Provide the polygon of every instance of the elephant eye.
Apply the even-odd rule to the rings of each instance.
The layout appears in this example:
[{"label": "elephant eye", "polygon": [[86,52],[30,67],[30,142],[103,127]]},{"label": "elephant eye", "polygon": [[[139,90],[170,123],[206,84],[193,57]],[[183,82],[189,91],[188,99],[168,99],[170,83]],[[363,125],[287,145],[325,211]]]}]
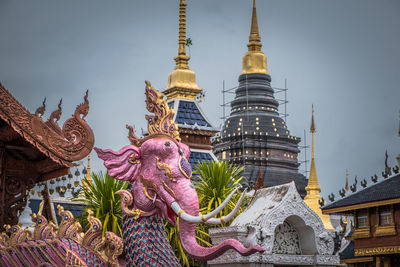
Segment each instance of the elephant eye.
[{"label": "elephant eye", "polygon": [[179,147],[178,151],[181,156],[183,156],[184,153],[182,149],[180,148]]},{"label": "elephant eye", "polygon": [[166,143],[165,141],[165,146],[168,147],[170,146],[170,142],[168,140]]}]

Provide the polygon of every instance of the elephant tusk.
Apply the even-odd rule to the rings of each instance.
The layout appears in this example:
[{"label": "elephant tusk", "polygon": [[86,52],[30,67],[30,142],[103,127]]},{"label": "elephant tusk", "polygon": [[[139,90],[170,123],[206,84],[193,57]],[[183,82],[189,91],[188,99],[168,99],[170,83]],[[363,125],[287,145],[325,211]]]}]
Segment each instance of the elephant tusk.
[{"label": "elephant tusk", "polygon": [[155,194],[153,200],[153,204],[154,204],[156,200],[157,194]]},{"label": "elephant tusk", "polygon": [[240,198],[236,204],[234,208],[228,215],[220,217],[221,218],[212,218],[206,221],[207,224],[215,225],[219,224],[223,224],[231,220],[236,215],[240,208],[246,193],[247,193],[247,190],[243,192]]},{"label": "elephant tusk", "polygon": [[232,197],[235,193],[240,187],[236,187],[238,188],[235,188],[221,204],[221,205],[208,214],[195,216],[188,214],[181,208],[177,202],[172,202],[171,207],[173,210],[178,216],[180,218],[185,221],[195,223],[206,222],[211,218],[217,215],[228,203]]}]

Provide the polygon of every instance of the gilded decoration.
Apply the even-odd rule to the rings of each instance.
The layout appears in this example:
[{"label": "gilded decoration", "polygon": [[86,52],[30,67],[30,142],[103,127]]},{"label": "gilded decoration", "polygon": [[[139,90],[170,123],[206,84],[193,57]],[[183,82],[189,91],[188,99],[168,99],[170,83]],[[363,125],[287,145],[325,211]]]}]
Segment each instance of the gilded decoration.
[{"label": "gilded decoration", "polygon": [[[142,215],[140,214],[144,214],[148,213],[139,209],[133,208],[129,208],[133,203],[133,197],[131,193],[126,190],[120,190],[115,193],[121,196],[121,206],[123,211],[126,215],[134,217],[136,219],[137,219]],[[151,199],[152,199],[149,195],[148,197]]]},{"label": "gilded decoration", "polygon": [[[123,243],[121,238],[110,232],[106,232],[103,237],[102,230],[102,225],[99,219],[93,217],[93,212],[89,210],[88,220],[90,224],[90,228],[84,233],[81,232],[81,226],[74,218],[71,212],[65,210],[60,206],[58,206],[59,211],[58,213],[62,220],[58,229],[53,223],[49,223],[42,215],[32,214],[32,220],[35,224],[33,233],[27,229],[23,229],[18,225],[12,226],[6,225],[6,232],[0,233],[0,264],[14,264],[14,266],[21,266],[21,262],[16,262],[19,260],[31,267],[31,259],[26,256],[40,250],[42,254],[34,259],[41,263],[48,263],[58,267],[61,262],[67,266],[89,266],[81,259],[90,257],[87,253],[82,250],[87,250],[101,261],[111,266],[119,266],[117,262],[117,257],[123,253]],[[83,257],[80,253],[86,253]],[[10,255],[18,255],[16,258]],[[53,255],[57,255],[56,259]]]},{"label": "gilded decoration", "polygon": [[[132,126],[126,126],[129,131],[128,137],[132,145],[140,147],[143,142],[149,139],[157,136],[162,137],[169,138],[173,141],[176,140],[180,141],[177,123],[173,121],[174,114],[173,110],[169,108],[167,103],[159,92],[152,87],[150,81],[145,81],[146,85],[146,92],[145,90],[146,98],[146,107],[149,112],[154,113],[154,115],[147,115],[145,116],[148,123],[148,135],[141,139],[136,136],[134,130]],[[139,158],[137,155],[136,157],[137,161]]]},{"label": "gilded decoration", "polygon": [[367,256],[371,255],[388,254],[395,254],[400,253],[400,246],[387,246],[383,247],[373,247],[369,248],[355,249],[354,254],[356,256]]},{"label": "gilded decoration", "polygon": [[259,34],[256,9],[256,4],[255,0],[253,0],[253,9],[251,27],[250,34],[249,38],[248,51],[243,57],[242,62],[242,74],[255,73],[261,73],[268,74],[267,67],[267,60],[265,54],[261,50],[262,45],[261,42],[261,38]]}]

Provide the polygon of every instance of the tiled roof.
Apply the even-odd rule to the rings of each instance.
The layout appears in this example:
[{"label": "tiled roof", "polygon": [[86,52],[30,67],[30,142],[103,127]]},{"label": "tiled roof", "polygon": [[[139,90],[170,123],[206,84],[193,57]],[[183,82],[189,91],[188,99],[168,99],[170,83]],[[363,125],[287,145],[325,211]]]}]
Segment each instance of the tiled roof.
[{"label": "tiled roof", "polygon": [[380,182],[372,185],[355,193],[337,201],[323,207],[322,206],[322,210],[341,207],[369,202],[377,201],[396,198],[400,198],[400,174],[397,174]]},{"label": "tiled roof", "polygon": [[351,241],[342,252],[339,253],[340,257],[341,260],[354,258],[354,243]]},{"label": "tiled roof", "polygon": [[196,123],[199,127],[200,126],[212,127],[205,117],[204,118],[200,111],[195,102],[187,101],[180,100],[179,103],[177,112],[176,117],[176,122],[179,124],[195,125]]},{"label": "tiled roof", "polygon": [[191,165],[193,171],[195,170],[195,166],[199,163],[203,161],[212,161],[214,160],[210,153],[202,152],[196,152],[192,151],[189,158],[189,162]]}]

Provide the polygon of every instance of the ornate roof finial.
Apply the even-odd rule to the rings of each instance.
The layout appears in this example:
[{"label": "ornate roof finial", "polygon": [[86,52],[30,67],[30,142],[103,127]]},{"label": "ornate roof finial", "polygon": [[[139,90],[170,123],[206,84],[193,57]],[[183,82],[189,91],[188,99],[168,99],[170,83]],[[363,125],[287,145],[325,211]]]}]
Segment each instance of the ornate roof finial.
[{"label": "ornate roof finial", "polygon": [[42,103],[42,107],[41,105],[40,107],[36,109],[35,114],[37,116],[41,117],[43,116],[46,109],[46,97],[45,97]]},{"label": "ornate roof finial", "polygon": [[203,91],[197,86],[195,75],[193,71],[189,69],[188,62],[190,57],[186,55],[186,0],[180,0],[179,9],[179,28],[178,51],[178,56],[174,58],[176,62],[175,70],[169,74],[167,86],[166,90],[163,92],[168,100],[172,100],[176,98],[181,98],[186,99],[195,100],[198,94]]},{"label": "ornate roof finial", "polygon": [[254,189],[257,190],[265,188],[265,187],[262,175],[261,174],[261,169],[259,169],[259,171],[257,179],[255,184]]},{"label": "ornate roof finial", "polygon": [[312,118],[311,122],[310,131],[311,133],[315,133],[316,127],[315,129],[314,116],[314,107],[312,103]]},{"label": "ornate roof finial", "polygon": [[400,109],[399,112],[399,122],[398,135],[400,138]]},{"label": "ornate roof finial", "polygon": [[349,189],[348,176],[349,174],[347,168],[346,170],[346,179],[345,188],[344,188],[346,193],[347,193]]},{"label": "ornate roof finial", "polygon": [[308,182],[308,184],[306,188],[307,194],[304,199],[306,203],[321,219],[326,229],[334,229],[332,225],[330,220],[329,215],[323,215],[319,203],[321,200],[320,192],[321,190],[318,182],[315,164],[314,151],[314,135],[315,131],[314,114],[314,108],[312,105],[312,118],[311,122],[310,131],[312,134],[312,155],[310,172]]},{"label": "ornate roof finial", "polygon": [[248,47],[249,51],[261,51],[262,44],[261,43],[261,38],[259,34],[258,24],[257,17],[256,6],[256,2],[257,1],[253,0],[253,6],[252,17],[251,28],[249,38],[249,42]]},{"label": "ornate roof finial", "polygon": [[261,42],[261,38],[259,33],[257,15],[256,6],[256,2],[257,1],[253,0],[253,4],[252,19],[249,38],[248,48],[248,52],[243,56],[242,63],[242,74],[253,73],[261,73],[268,74],[267,69],[267,65],[266,58],[265,54],[261,50],[262,45]]},{"label": "ornate roof finial", "polygon": [[185,48],[186,42],[186,0],[180,0],[179,11],[179,38],[178,42],[179,46],[178,49],[178,55],[175,59],[176,63],[176,70],[177,68],[184,69],[189,69],[188,64],[189,58],[186,54],[186,46]]},{"label": "ornate roof finial", "polygon": [[181,140],[179,135],[177,123],[173,121],[174,115],[174,111],[168,107],[167,102],[159,92],[150,85],[152,84],[148,81],[145,81],[146,85],[146,107],[148,111],[155,115],[145,115],[145,117],[148,122],[148,135],[141,139],[136,136],[134,130],[132,126],[126,126],[129,131],[128,137],[132,144],[136,146],[140,146],[145,141],[151,138],[158,136],[167,136],[178,141]]}]

